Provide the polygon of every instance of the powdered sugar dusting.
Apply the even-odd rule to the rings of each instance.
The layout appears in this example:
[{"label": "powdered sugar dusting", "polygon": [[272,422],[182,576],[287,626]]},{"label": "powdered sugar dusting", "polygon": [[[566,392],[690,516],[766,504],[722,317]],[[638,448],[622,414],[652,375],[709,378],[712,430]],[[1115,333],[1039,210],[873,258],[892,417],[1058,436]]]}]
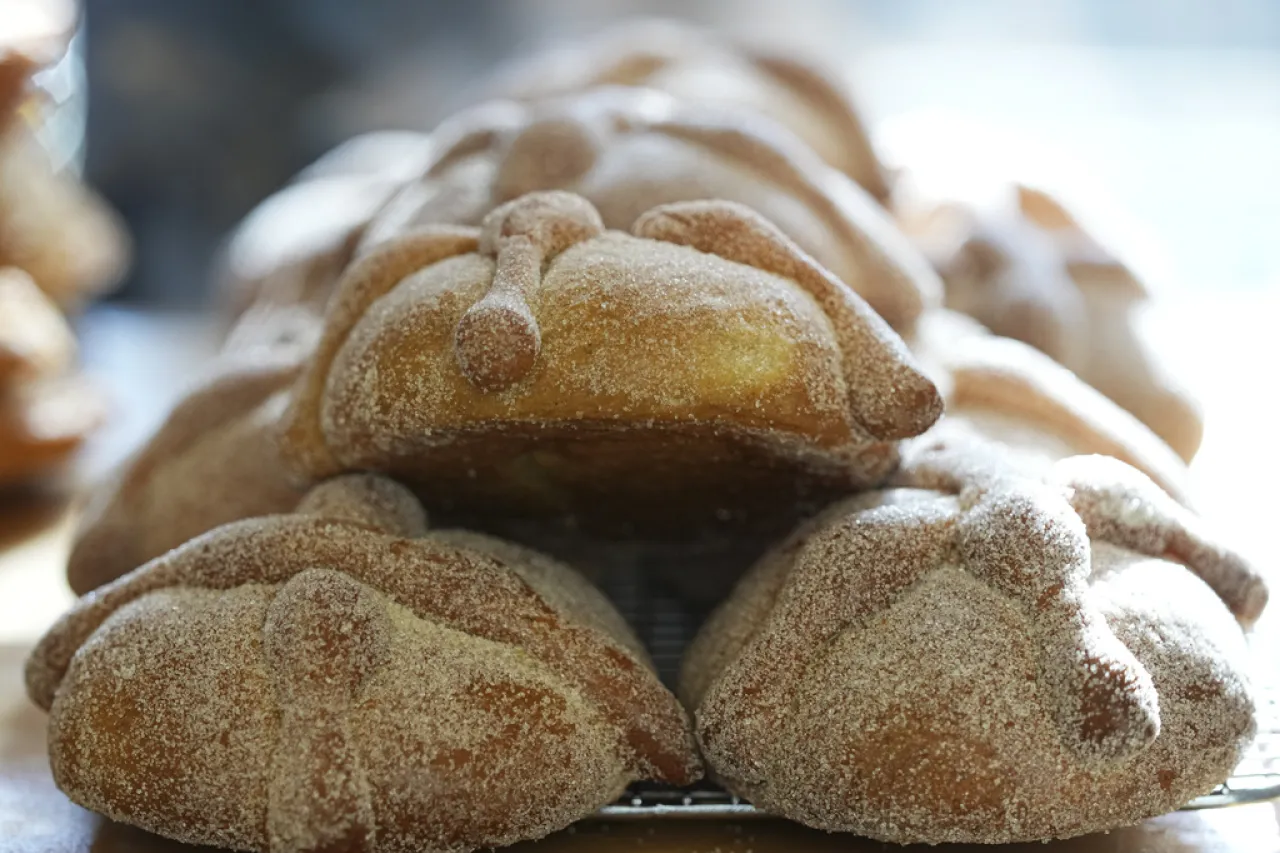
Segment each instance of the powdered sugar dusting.
[{"label": "powdered sugar dusting", "polygon": [[894,329],[909,330],[923,310],[938,303],[942,284],[870,196],[827,166],[786,127],[741,107],[695,105],[651,89],[605,86],[526,104],[495,100],[469,109],[447,120],[435,134],[437,162],[416,181],[407,185],[372,219],[365,236],[366,247],[438,221],[477,224],[490,209],[530,192],[558,189],[576,192],[596,206],[606,226],[628,231],[643,212],[661,204],[717,198],[746,205],[762,214],[866,300]]}]

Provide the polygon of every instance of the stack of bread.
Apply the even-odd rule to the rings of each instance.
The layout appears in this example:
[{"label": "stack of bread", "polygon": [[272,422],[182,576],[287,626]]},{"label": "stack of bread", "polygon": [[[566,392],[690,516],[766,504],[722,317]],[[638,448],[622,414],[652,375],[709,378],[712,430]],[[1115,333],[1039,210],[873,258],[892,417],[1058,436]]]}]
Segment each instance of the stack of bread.
[{"label": "stack of bread", "polygon": [[[1177,808],[1228,777],[1255,731],[1244,634],[1267,602],[1263,579],[1188,508],[1185,456],[1113,399],[1099,375],[1080,376],[1003,327],[948,260],[941,279],[885,210],[889,181],[840,86],[809,64],[678,27],[646,25],[496,75],[495,96],[422,135],[379,136],[353,141],[264,204],[232,239],[225,268],[241,315],[214,373],[92,499],[70,558],[69,581],[85,597],[40,641],[26,668],[30,697],[50,712],[49,752],[56,781],[78,804],[175,839],[249,850],[467,850],[541,836],[589,815],[639,779],[686,786],[704,775],[779,817],[896,842],[1045,840],[1109,829]],[[584,575],[540,551],[579,537],[617,548],[699,541],[709,530],[725,541],[773,541],[736,567],[736,582],[687,651],[675,694],[665,687],[625,618]],[[1010,266],[986,295],[1008,303],[1002,289],[1071,288],[1071,276],[1024,283]],[[1055,313],[1073,291],[1036,302],[1039,317],[1071,340],[1077,316]],[[519,544],[492,533],[534,530]]]},{"label": "stack of bread", "polygon": [[64,55],[75,24],[74,3],[16,3],[6,6],[5,20],[0,21],[0,488],[30,483],[60,466],[100,420],[103,404],[87,382],[73,372],[75,341],[63,314],[114,282],[122,271],[126,247],[118,223],[102,202],[72,175],[56,169],[50,153],[34,137],[43,113],[51,109],[31,76]]}]

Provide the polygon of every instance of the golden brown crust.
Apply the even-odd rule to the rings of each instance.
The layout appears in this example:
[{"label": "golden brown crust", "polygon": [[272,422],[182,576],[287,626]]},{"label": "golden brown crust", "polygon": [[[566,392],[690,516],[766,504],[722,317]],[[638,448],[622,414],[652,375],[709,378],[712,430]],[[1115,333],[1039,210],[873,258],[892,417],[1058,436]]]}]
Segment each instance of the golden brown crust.
[{"label": "golden brown crust", "polygon": [[330,366],[353,327],[368,307],[413,271],[446,258],[476,250],[479,235],[472,229],[440,227],[409,236],[391,245],[381,246],[356,262],[346,271],[333,298],[319,343],[304,367],[283,427],[284,450],[298,470],[323,470],[334,474],[336,466],[322,436],[319,418],[300,417],[297,408],[322,395]]},{"label": "golden brown crust", "polygon": [[[1244,638],[1203,582],[1172,562],[1196,554],[1183,565],[1213,585],[1233,611],[1254,614],[1265,598],[1254,570],[1198,532],[1189,515],[1149,482],[1113,460],[1071,460],[1061,465],[1060,487],[1037,484],[954,451],[947,465],[915,479],[955,485],[954,496],[914,489],[868,494],[836,506],[758,564],[704,628],[687,655],[680,692],[695,711],[699,739],[712,773],[761,808],[829,830],[851,831],[894,842],[999,842],[1070,836],[1123,825],[1172,808],[1211,787],[1230,771],[1253,732],[1252,701],[1244,674]],[[1196,549],[1166,547],[1182,536],[1196,539]]]},{"label": "golden brown crust", "polygon": [[435,162],[419,178],[405,185],[374,217],[362,239],[366,247],[418,226],[440,223],[476,224],[493,207],[532,191],[560,189],[576,192],[593,203],[607,227],[628,231],[641,213],[660,204],[718,198],[755,208],[862,296],[896,329],[909,330],[922,310],[939,302],[941,284],[871,198],[824,164],[786,128],[752,112],[728,107],[695,106],[653,90],[613,88],[596,89],[527,104],[496,100],[471,108],[444,122],[432,136]]},{"label": "golden brown crust", "polygon": [[279,351],[226,358],[211,377],[180,401],[154,435],[104,483],[91,496],[76,533],[67,567],[68,583],[80,595],[114,579],[194,537],[224,523],[248,517],[292,509],[303,494],[283,465],[277,445],[276,421],[285,404],[288,390],[300,371],[297,351]]},{"label": "golden brown crust", "polygon": [[728,104],[758,112],[792,128],[832,165],[847,174],[881,202],[890,195],[885,174],[847,89],[831,74],[806,59],[773,47],[722,40],[713,34],[676,21],[660,20],[625,23],[569,48],[556,49],[502,68],[487,85],[485,94],[534,100],[608,86],[641,86],[662,90],[695,104],[714,105]]},{"label": "golden brown crust", "polygon": [[[924,430],[940,413],[939,397],[895,335],[851,292],[759,216],[725,202],[698,202],[662,207],[639,220],[636,237],[601,230],[590,204],[567,193],[531,194],[493,212],[481,233],[432,229],[378,245],[343,277],[318,348],[298,385],[284,424],[284,450],[301,473],[318,477],[353,468],[388,472],[415,484],[432,503],[534,513],[584,512],[606,517],[636,499],[628,514],[699,520],[728,503],[783,501],[807,490],[829,493],[874,482],[888,474],[894,459],[892,440]],[[671,505],[671,491],[688,493]]]},{"label": "golden brown crust", "polygon": [[488,291],[467,310],[456,327],[454,346],[460,371],[478,388],[487,393],[502,391],[523,379],[532,371],[541,346],[540,331],[528,302],[541,279],[544,270],[563,250],[602,234],[605,229],[595,209],[581,197],[547,193],[516,200],[493,211],[482,224],[479,250],[495,258],[493,279]]},{"label": "golden brown crust", "polygon": [[[664,240],[708,252],[791,279],[807,291],[824,310],[842,344],[844,374],[850,390],[850,406],[865,429],[879,439],[901,439],[922,433],[941,416],[942,402],[933,383],[912,364],[904,344],[866,304],[851,296],[841,283],[763,219],[740,210],[734,216],[732,207],[722,202],[693,202],[656,208],[638,219],[633,230],[637,236]],[[896,389],[897,399],[885,397],[886,388]]]},{"label": "golden brown crust", "polygon": [[[428,224],[478,224],[492,208],[532,191],[570,189],[594,203],[607,227],[629,231],[638,215],[659,204],[713,198],[740,202],[757,209],[858,292],[897,330],[908,330],[922,311],[940,301],[941,283],[870,196],[828,167],[784,127],[748,110],[696,107],[650,89],[603,88],[530,104],[496,100],[472,107],[448,119],[428,137],[398,143],[381,159],[358,156],[344,168],[324,165],[328,159],[351,160],[334,152],[256,209],[237,230],[224,253],[223,289],[230,292],[235,315],[252,303],[299,304],[318,316],[357,245],[368,247]],[[378,141],[360,136],[346,145],[358,153]]]},{"label": "golden brown crust", "polygon": [[[51,752],[57,781],[73,798],[105,813],[182,840],[263,849],[330,849],[325,845],[358,843],[371,853],[417,849],[469,849],[540,836],[592,811],[637,778],[688,785],[700,771],[686,715],[653,673],[616,615],[565,568],[540,557],[535,566],[521,549],[462,534],[405,538],[395,534],[421,526],[421,511],[405,489],[358,474],[328,482],[305,500],[306,514],[263,517],[220,527],[85,598],[45,636],[28,661],[27,684],[33,700],[51,710]],[[227,789],[226,758],[248,756],[248,766],[235,766],[241,785]],[[217,687],[229,675],[235,687]]]}]

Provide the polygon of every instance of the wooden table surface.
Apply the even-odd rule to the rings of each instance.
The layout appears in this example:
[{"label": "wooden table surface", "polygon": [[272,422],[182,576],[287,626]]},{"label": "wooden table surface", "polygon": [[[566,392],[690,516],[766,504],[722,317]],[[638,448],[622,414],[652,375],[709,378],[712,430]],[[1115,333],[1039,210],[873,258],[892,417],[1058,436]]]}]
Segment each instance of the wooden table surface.
[{"label": "wooden table surface", "polygon": [[[72,599],[61,576],[71,529],[70,497],[55,494],[0,498],[0,853],[158,853],[193,849],[102,819],[73,805],[54,788],[44,756],[44,715],[27,701],[21,682],[21,663],[30,644]],[[1168,305],[1162,328],[1180,343],[1189,329],[1221,328],[1230,334],[1214,340],[1196,334],[1196,347],[1169,347],[1173,364],[1202,397],[1210,414],[1204,448],[1193,471],[1201,510],[1247,552],[1264,559],[1273,552],[1274,485],[1280,481],[1280,456],[1274,451],[1270,389],[1252,382],[1274,383],[1274,376],[1242,377],[1241,365],[1275,365],[1273,318],[1280,315],[1280,297],[1242,303],[1219,297],[1198,304]],[[117,418],[97,446],[90,448],[80,479],[100,473],[103,466],[150,428],[205,354],[212,336],[182,321],[107,315],[88,331],[87,355],[117,401]],[[848,851],[902,849],[860,839],[811,831],[782,821],[756,820],[740,822],[585,823],[538,842],[509,848],[516,851],[680,851],[684,853],[768,853],[772,851]],[[1222,810],[1174,813],[1128,829],[1063,842],[1013,846],[1006,850],[1142,853],[1273,853],[1280,850],[1280,803],[1265,803]],[[1254,640],[1274,647],[1280,621],[1273,607]]]}]

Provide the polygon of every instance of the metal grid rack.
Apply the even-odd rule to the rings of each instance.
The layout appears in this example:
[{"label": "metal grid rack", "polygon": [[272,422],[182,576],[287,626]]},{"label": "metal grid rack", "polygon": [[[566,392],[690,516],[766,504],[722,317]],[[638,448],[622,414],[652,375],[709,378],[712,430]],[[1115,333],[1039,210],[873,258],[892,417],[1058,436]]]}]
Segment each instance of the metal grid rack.
[{"label": "metal grid rack", "polygon": [[[649,649],[662,677],[669,685],[675,682],[681,655],[710,609],[668,589],[652,579],[661,576],[641,557],[624,565],[612,565],[600,582]],[[1259,688],[1258,735],[1231,777],[1219,787],[1183,806],[1183,811],[1213,809],[1280,798],[1280,685],[1272,674],[1275,666],[1259,666],[1257,675],[1272,677]],[[635,784],[615,802],[599,810],[594,817],[604,820],[671,819],[750,819],[768,817],[767,813],[712,784],[704,783],[686,790],[648,783]]]}]

